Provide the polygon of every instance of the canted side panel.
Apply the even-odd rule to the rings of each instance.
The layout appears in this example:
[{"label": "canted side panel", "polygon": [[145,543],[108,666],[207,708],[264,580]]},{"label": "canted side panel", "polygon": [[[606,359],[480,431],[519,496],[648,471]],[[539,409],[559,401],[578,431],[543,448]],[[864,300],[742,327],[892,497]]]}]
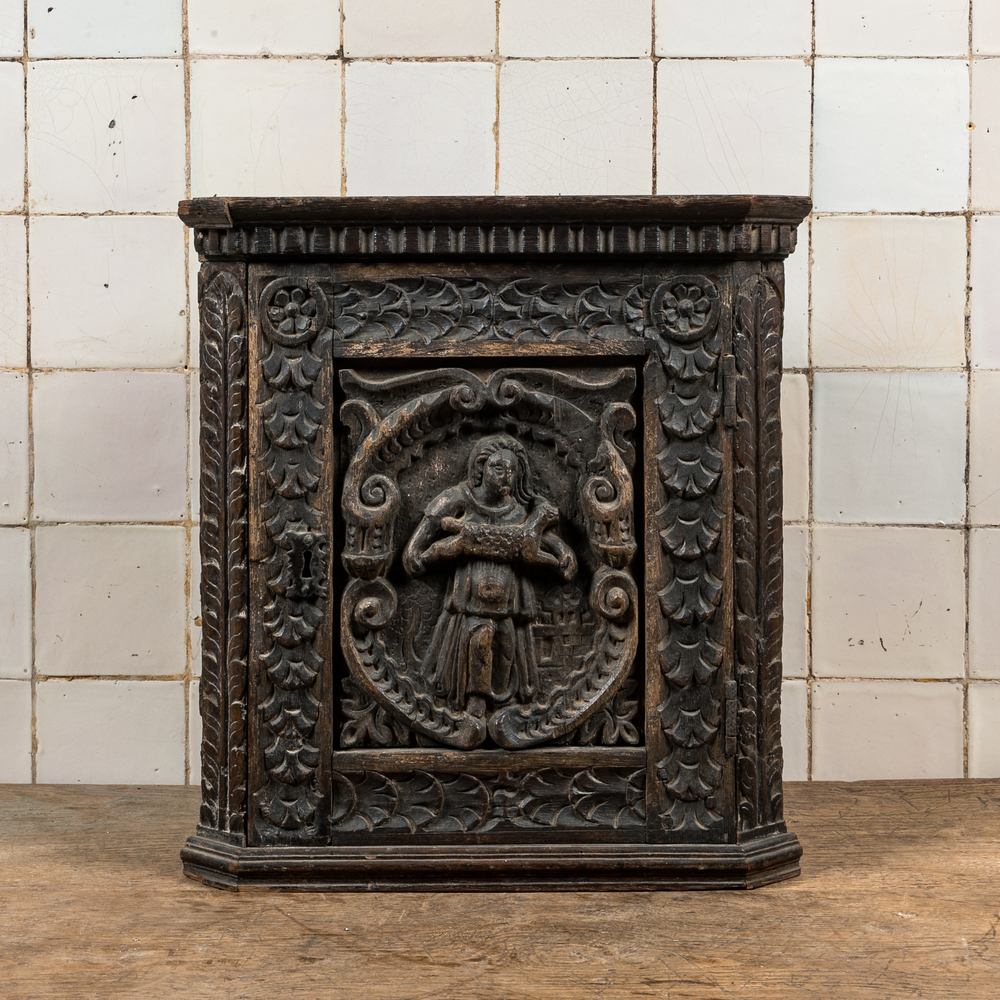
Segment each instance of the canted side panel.
[{"label": "canted side panel", "polygon": [[251,591],[255,612],[251,630],[250,665],[251,687],[251,844],[321,844],[329,838],[331,723],[330,665],[332,660],[331,559],[333,467],[332,420],[332,363],[328,271],[325,266],[258,266],[250,267],[248,287],[251,313],[250,358]]},{"label": "canted side panel", "polygon": [[238,264],[203,264],[198,279],[200,314],[200,397],[201,403],[200,456],[202,655],[200,702],[203,732],[201,750],[202,790],[201,825],[242,842],[246,837],[247,657],[248,635],[247,355],[246,266]]},{"label": "canted side panel", "polygon": [[737,767],[739,832],[742,840],[782,826],[780,711],[782,606],[782,526],[780,397],[783,284],[781,265],[739,264],[735,266],[734,339],[737,418],[734,445],[735,485],[734,540],[735,598],[735,646],[739,713]]},{"label": "canted side panel", "polygon": [[647,784],[647,828],[649,841],[725,842],[734,838],[732,764],[725,754],[725,695],[729,664],[732,583],[730,554],[731,464],[724,420],[728,338],[731,321],[731,288],[728,268],[713,273],[648,275],[649,300],[646,336],[652,349],[644,373],[646,453],[646,550],[647,656],[646,726],[649,749]]}]

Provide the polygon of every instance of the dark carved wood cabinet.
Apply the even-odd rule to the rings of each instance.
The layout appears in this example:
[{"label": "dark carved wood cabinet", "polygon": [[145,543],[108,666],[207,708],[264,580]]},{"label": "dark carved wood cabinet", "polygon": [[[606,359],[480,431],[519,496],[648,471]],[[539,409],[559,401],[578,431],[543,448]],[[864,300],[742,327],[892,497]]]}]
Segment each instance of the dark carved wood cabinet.
[{"label": "dark carved wood cabinet", "polygon": [[795,198],[203,199],[181,203],[200,256],[203,805],[198,829],[183,851],[185,872],[212,885],[329,889],[486,889],[746,887],[796,875],[801,848],[782,820],[780,713],[782,600],[780,391],[783,265],[809,201]]}]

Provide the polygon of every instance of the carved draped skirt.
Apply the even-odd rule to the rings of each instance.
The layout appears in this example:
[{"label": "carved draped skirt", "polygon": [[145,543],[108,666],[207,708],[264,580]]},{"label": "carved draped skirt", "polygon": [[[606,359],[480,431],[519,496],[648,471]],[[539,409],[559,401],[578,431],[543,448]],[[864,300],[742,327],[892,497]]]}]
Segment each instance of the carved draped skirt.
[{"label": "carved draped skirt", "polygon": [[500,704],[513,697],[528,698],[534,693],[537,683],[537,663],[529,626],[538,613],[533,586],[508,564],[486,560],[474,560],[457,568],[423,663],[436,687],[454,703],[463,707],[468,694],[481,694]]}]

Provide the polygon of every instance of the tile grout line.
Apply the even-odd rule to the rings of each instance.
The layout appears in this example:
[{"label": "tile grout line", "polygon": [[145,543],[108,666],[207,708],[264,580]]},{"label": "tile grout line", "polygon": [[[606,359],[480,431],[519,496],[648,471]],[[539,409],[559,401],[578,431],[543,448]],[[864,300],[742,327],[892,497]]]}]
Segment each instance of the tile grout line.
[{"label": "tile grout line", "polygon": [[25,303],[26,313],[25,342],[25,366],[27,381],[27,446],[28,470],[27,524],[29,537],[30,631],[29,646],[30,666],[30,783],[37,784],[38,729],[37,722],[38,692],[38,677],[36,659],[37,542],[34,521],[34,446],[33,401],[34,377],[32,371],[31,340],[30,239],[28,146],[27,114],[28,110],[28,0],[23,1],[23,42],[22,55],[23,79],[23,108],[22,133],[24,162],[23,195],[25,254]]},{"label": "tile grout line", "polygon": [[971,511],[970,503],[971,481],[971,408],[972,386],[971,345],[971,277],[973,181],[973,133],[974,126],[973,105],[973,2],[970,0],[968,22],[968,84],[969,88],[967,178],[966,251],[966,282],[964,312],[964,340],[966,371],[965,484],[965,527],[963,534],[965,626],[963,656],[964,678],[962,685],[962,777],[969,778],[969,688],[970,666],[970,589]]},{"label": "tile grout line", "polygon": [[494,38],[495,86],[495,118],[493,127],[495,156],[494,169],[494,196],[499,196],[500,188],[500,126],[501,104],[501,72],[502,64],[500,46],[500,34],[501,0],[495,0],[495,34]]},{"label": "tile grout line", "polygon": [[[191,241],[189,230],[185,229],[184,252],[184,277],[186,328],[185,374],[186,430],[186,480],[185,509],[187,524],[185,528],[184,625],[183,738],[183,761],[184,785],[191,784],[191,749],[190,742],[192,658],[191,609],[191,583],[193,567],[192,538],[192,489],[191,476],[193,467],[192,444],[192,377],[190,368],[192,341],[190,266]],[[191,96],[188,0],[181,0],[182,57],[184,84],[185,163],[185,198],[191,198]]]},{"label": "tile grout line", "polygon": [[656,0],[651,0],[651,23],[650,56],[652,69],[651,162],[651,192],[654,197],[658,191],[658,169],[657,165],[658,147],[658,74],[659,63],[656,51]]},{"label": "tile grout line", "polygon": [[[807,459],[806,566],[806,607],[805,612],[806,674],[806,781],[813,781],[813,670],[812,621],[813,530],[814,526],[813,497],[813,417],[814,397],[812,324],[813,217],[811,212],[806,227],[808,244],[806,266],[807,302],[806,324],[807,342]],[[809,192],[810,201],[813,197],[815,138],[814,134],[815,112],[816,0],[811,2],[810,80]]]},{"label": "tile grout line", "polygon": [[[329,61],[333,57],[328,53],[260,53],[195,53],[190,57],[197,62],[225,61],[314,62]],[[427,56],[374,54],[344,57],[347,62],[457,63],[494,62],[496,57],[488,55],[457,55]],[[671,54],[660,57],[684,62],[807,62],[811,57],[806,53],[785,53],[774,55],[691,55]],[[968,60],[967,54],[890,54],[884,55],[815,53],[816,57],[824,60],[956,62]],[[178,59],[177,55],[147,55],[130,56],[31,56],[31,62],[49,63],[78,61],[99,62],[165,62]],[[639,53],[630,55],[504,56],[505,61],[509,59],[526,62],[588,62],[641,60],[648,57]],[[1000,60],[1000,54],[977,54],[976,59],[986,61]],[[0,57],[0,63],[21,61],[21,57]]]},{"label": "tile grout line", "polygon": [[341,197],[347,197],[346,133],[347,123],[346,78],[347,62],[345,55],[345,40],[344,27],[345,21],[344,0],[339,0],[339,45],[341,88],[340,131],[340,158],[341,164],[340,193]]}]

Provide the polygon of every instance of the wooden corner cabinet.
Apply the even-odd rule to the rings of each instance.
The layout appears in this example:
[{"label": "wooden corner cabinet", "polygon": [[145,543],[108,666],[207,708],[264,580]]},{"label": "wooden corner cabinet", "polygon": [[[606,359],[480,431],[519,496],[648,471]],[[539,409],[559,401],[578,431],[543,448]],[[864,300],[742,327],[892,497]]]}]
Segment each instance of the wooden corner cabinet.
[{"label": "wooden corner cabinet", "polygon": [[180,203],[180,217],[196,231],[201,338],[202,802],[200,824],[182,852],[185,873],[212,886],[329,890],[498,890],[753,887],[796,875],[801,849],[783,822],[780,728],[782,565],[780,396],[783,268],[809,201],[782,197],[199,199]]}]

